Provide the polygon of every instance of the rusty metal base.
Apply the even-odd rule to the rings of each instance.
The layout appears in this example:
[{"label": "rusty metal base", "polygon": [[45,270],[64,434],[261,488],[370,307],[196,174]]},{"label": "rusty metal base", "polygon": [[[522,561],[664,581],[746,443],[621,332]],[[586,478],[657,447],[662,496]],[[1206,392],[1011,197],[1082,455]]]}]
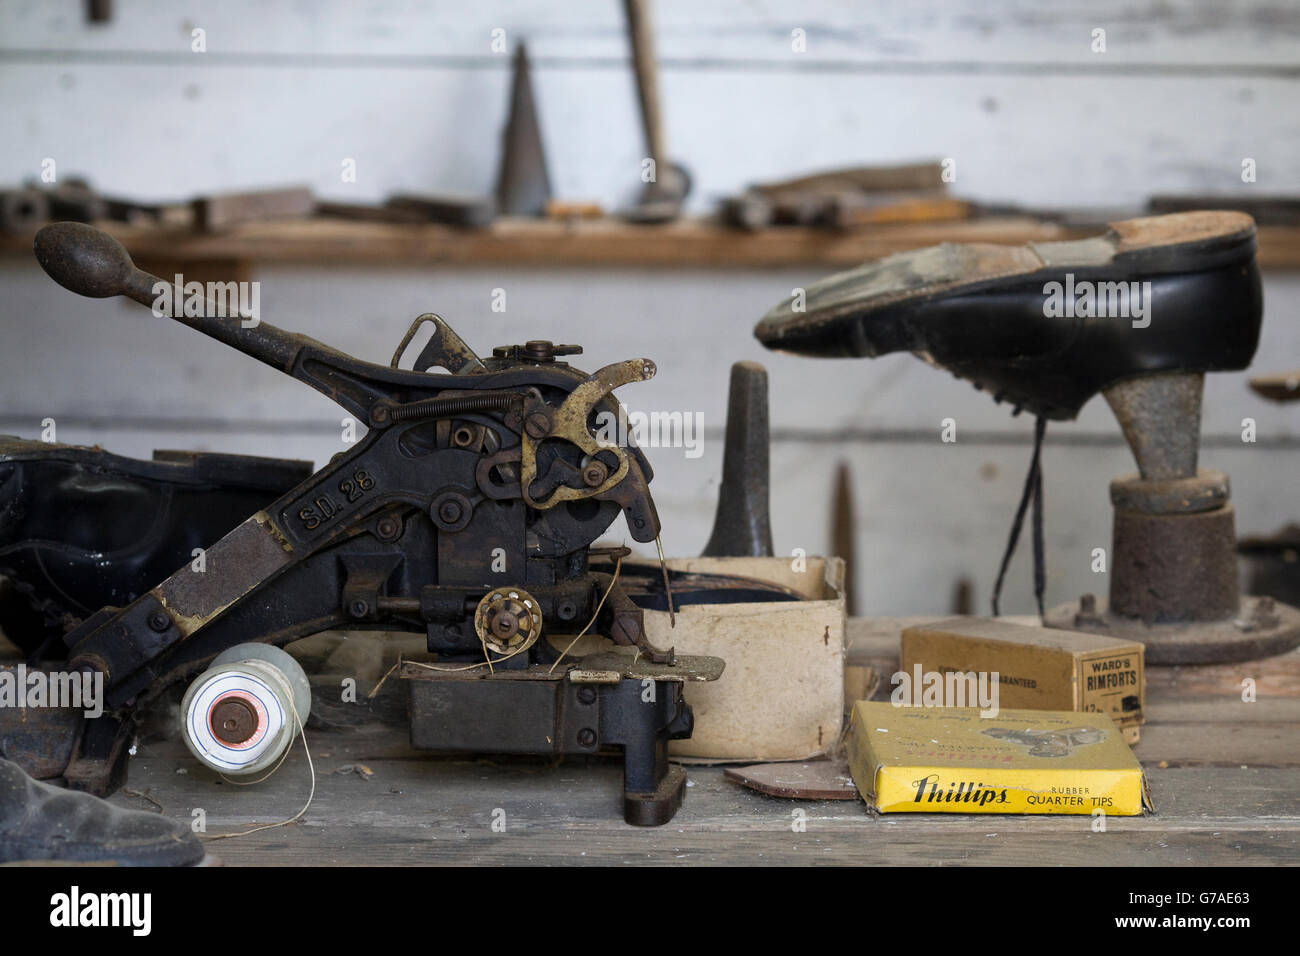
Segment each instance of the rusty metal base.
[{"label": "rusty metal base", "polygon": [[681,766],[672,765],[667,768],[655,791],[646,793],[625,791],[624,800],[624,818],[626,823],[636,826],[660,826],[669,822],[683,803],[687,778],[686,772]]},{"label": "rusty metal base", "polygon": [[1159,665],[1225,663],[1260,659],[1287,652],[1300,645],[1300,610],[1274,601],[1270,610],[1260,609],[1259,602],[1272,602],[1271,598],[1243,597],[1237,616],[1217,621],[1189,622],[1147,625],[1142,620],[1109,614],[1104,599],[1096,598],[1096,610],[1090,614],[1082,613],[1079,600],[1048,610],[1043,619],[1045,626],[1093,633],[1142,642],[1145,646],[1145,663]]}]

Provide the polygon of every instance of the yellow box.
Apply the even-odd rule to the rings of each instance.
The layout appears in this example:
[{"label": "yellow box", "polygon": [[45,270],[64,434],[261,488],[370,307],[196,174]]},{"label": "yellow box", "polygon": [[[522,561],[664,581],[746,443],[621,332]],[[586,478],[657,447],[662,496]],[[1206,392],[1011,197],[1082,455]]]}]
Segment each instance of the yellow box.
[{"label": "yellow box", "polygon": [[995,717],[981,718],[979,708],[896,707],[892,703],[861,701],[853,709],[848,745],[850,771],[861,795],[878,812],[1006,813],[1139,815],[1151,806],[1143,771],[1108,714],[1062,711],[1002,710]]}]

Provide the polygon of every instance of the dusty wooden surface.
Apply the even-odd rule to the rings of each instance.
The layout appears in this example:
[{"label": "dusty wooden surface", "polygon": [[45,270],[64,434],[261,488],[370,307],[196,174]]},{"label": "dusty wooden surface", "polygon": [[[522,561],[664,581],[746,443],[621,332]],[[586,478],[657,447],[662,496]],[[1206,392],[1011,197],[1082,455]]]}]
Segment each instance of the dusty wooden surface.
[{"label": "dusty wooden surface", "polygon": [[[1300,699],[1295,690],[1300,655],[1216,668],[1151,669],[1147,724],[1135,751],[1149,775],[1156,812],[1142,818],[1109,818],[1106,832],[1093,832],[1091,817],[966,815],[871,816],[860,801],[795,801],[755,793],[725,779],[722,768],[691,767],[687,802],[670,825],[656,829],[629,828],[621,820],[621,770],[618,760],[553,762],[521,758],[439,759],[409,749],[402,729],[377,717],[393,718],[393,698],[350,729],[337,726],[349,705],[335,705],[322,713],[334,727],[307,733],[317,775],[315,797],[305,816],[293,824],[211,844],[214,852],[231,865],[695,863],[699,864],[1101,864],[1111,866],[1300,863]],[[121,805],[150,808],[152,799],[170,816],[191,821],[197,807],[203,809],[209,836],[290,818],[305,802],[311,777],[300,746],[273,778],[253,787],[237,787],[198,767],[177,742],[143,743],[132,763],[127,788],[112,799]],[[898,621],[878,619],[869,627],[851,621],[849,655],[888,669],[890,641]],[[1243,702],[1241,681],[1248,677],[1256,681],[1257,702]]]}]

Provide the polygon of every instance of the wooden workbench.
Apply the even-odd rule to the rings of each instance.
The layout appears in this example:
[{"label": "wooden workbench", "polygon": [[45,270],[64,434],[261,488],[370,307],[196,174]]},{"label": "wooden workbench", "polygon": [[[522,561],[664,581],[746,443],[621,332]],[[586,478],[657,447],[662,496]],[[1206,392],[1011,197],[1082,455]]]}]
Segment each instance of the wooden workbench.
[{"label": "wooden workbench", "polygon": [[[1218,667],[1149,668],[1147,722],[1135,751],[1148,773],[1156,812],[1142,818],[1109,818],[1106,833],[1095,833],[1087,816],[871,815],[860,801],[800,801],[763,796],[725,780],[721,768],[691,768],[686,803],[669,825],[655,829],[632,828],[621,820],[621,766],[618,760],[552,761],[503,757],[460,759],[433,757],[409,749],[402,727],[370,718],[352,728],[307,731],[317,775],[315,798],[304,817],[291,825],[210,844],[213,852],[232,865],[692,863],[696,864],[1102,864],[1108,866],[1300,863],[1300,652],[1262,662]],[[311,776],[300,746],[274,777],[254,787],[234,787],[198,766],[177,741],[145,742],[131,764],[127,789],[112,797],[118,805],[156,809],[186,821],[202,807],[210,835],[291,818],[306,801]],[[850,621],[850,656],[883,670],[896,666],[898,618]],[[1242,679],[1255,679],[1257,702],[1242,702]],[[794,832],[795,810],[806,812],[806,831]],[[498,809],[506,814],[504,833],[491,828]]]}]

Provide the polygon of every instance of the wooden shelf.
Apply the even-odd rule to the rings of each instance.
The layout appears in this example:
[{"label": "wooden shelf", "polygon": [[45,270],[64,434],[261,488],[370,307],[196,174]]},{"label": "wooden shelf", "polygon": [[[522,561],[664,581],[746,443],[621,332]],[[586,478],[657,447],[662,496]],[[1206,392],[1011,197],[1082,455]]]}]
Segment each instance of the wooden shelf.
[{"label": "wooden shelf", "polygon": [[[1083,237],[1097,230],[1074,230],[1026,217],[878,226],[845,233],[786,226],[749,234],[705,220],[685,220],[662,226],[636,226],[613,220],[567,222],[503,218],[487,228],[467,230],[435,225],[400,225],[324,220],[290,221],[249,225],[215,235],[106,223],[101,225],[125,244],[134,257],[154,263],[236,263],[244,267],[257,263],[433,265],[446,263],[551,266],[767,267],[808,265],[848,267],[891,254],[946,242],[991,242],[1012,244]],[[1259,262],[1269,268],[1300,268],[1300,227],[1261,227]],[[31,256],[30,237],[11,235],[0,238],[0,254]]]}]

